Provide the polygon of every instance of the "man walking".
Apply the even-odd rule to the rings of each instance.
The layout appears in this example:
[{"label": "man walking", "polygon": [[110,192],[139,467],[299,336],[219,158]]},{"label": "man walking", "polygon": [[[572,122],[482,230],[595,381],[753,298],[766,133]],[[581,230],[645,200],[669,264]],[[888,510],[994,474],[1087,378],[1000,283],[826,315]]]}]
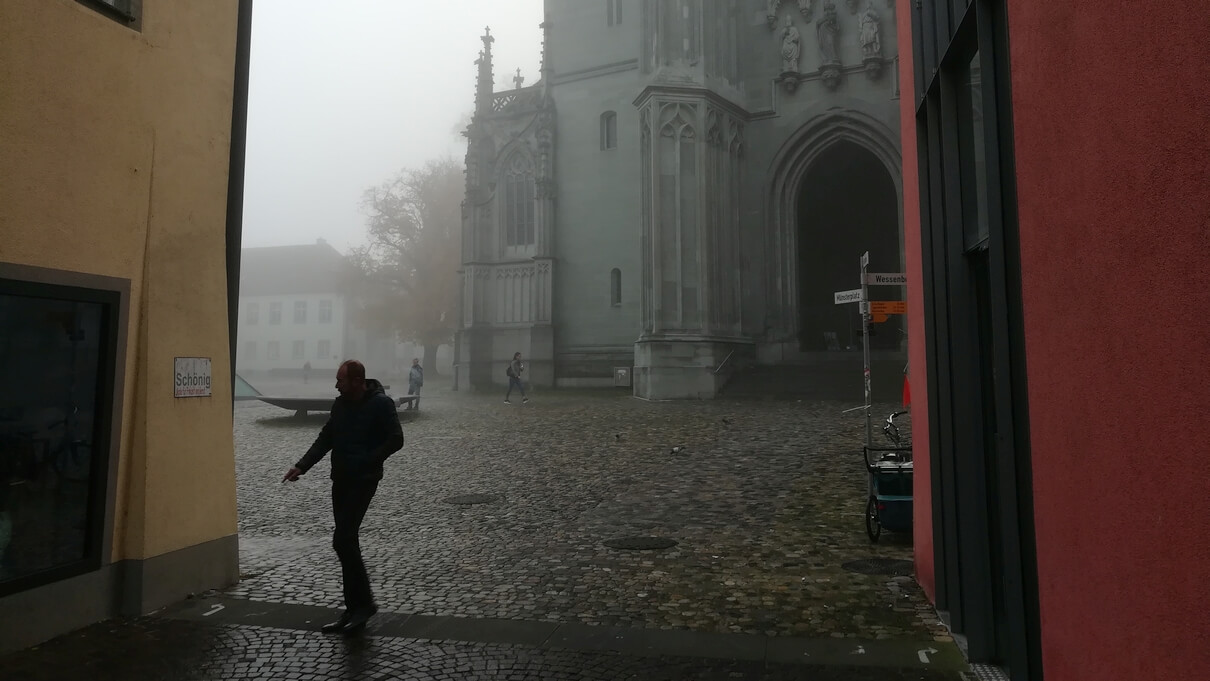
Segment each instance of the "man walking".
[{"label": "man walking", "polygon": [[333,545],[341,564],[344,597],[346,609],[338,621],[322,626],[324,633],[355,633],[363,629],[368,621],[377,611],[359,544],[359,529],[383,474],[383,461],[403,447],[403,436],[394,401],[388,397],[377,380],[366,380],[364,364],[349,359],[338,368],[336,387],[340,395],[333,404],[329,419],[308,451],[284,476],[283,481],[295,482],[330,451],[333,513],[335,522]]},{"label": "man walking", "polygon": [[[408,383],[408,396],[414,395],[419,396],[421,387],[423,386],[423,369],[418,358],[414,358],[409,372]],[[412,409],[415,402],[409,402],[407,409]]]},{"label": "man walking", "polygon": [[524,365],[521,360],[521,353],[516,351],[512,361],[505,370],[509,380],[509,386],[506,394],[505,403],[511,404],[510,399],[511,393],[514,388],[518,389],[521,394],[523,403],[527,403],[528,399],[525,393],[521,377],[524,370]]}]

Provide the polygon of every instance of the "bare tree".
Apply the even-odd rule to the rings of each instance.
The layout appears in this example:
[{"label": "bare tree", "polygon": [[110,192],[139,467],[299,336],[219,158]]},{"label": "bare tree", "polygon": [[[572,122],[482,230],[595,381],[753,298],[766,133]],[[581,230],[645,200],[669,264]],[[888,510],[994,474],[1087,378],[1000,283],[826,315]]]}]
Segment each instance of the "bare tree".
[{"label": "bare tree", "polygon": [[390,181],[366,191],[363,198],[363,208],[369,218],[369,245],[351,250],[350,257],[358,274],[355,284],[362,302],[359,312],[366,326],[393,331],[400,340],[413,341],[423,346],[426,372],[436,374],[436,352],[440,344],[451,342],[456,326],[459,286],[461,209],[464,187],[462,167],[450,157],[427,163],[422,169],[402,171]]}]

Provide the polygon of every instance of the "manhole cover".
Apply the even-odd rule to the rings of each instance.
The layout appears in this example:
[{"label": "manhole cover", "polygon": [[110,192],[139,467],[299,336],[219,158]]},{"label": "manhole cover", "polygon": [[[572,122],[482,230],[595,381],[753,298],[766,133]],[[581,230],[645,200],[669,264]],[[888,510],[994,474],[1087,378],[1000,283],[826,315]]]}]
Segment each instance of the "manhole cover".
[{"label": "manhole cover", "polygon": [[606,546],[617,549],[632,550],[657,550],[669,548],[677,545],[676,541],[671,539],[658,537],[629,537],[623,538],[607,540],[603,542]]},{"label": "manhole cover", "polygon": [[861,574],[874,575],[888,575],[911,576],[913,572],[913,562],[906,560],[879,558],[870,558],[843,563],[842,567],[847,570]]},{"label": "manhole cover", "polygon": [[482,494],[469,494],[464,495],[449,497],[442,500],[447,503],[458,505],[470,505],[491,503],[497,501],[498,497],[494,495]]}]

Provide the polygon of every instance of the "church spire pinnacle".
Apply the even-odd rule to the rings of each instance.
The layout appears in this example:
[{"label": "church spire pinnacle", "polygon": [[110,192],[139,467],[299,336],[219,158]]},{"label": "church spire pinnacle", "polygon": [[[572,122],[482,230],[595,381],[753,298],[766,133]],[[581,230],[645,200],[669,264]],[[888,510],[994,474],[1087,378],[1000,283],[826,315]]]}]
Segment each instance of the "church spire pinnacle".
[{"label": "church spire pinnacle", "polygon": [[485,34],[481,37],[484,47],[475,63],[479,66],[476,90],[476,114],[483,113],[490,113],[494,91],[494,79],[492,55],[492,44],[495,40],[490,31],[490,27],[485,27]]}]

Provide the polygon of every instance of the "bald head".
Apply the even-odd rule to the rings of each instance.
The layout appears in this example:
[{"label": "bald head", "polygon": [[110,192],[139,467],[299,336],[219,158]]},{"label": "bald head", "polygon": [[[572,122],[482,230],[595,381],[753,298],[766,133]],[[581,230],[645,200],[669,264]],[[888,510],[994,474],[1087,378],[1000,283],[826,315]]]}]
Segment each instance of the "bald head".
[{"label": "bald head", "polygon": [[341,396],[355,400],[359,400],[363,397],[366,387],[366,371],[364,365],[356,360],[347,360],[340,365],[337,374],[336,387]]}]

